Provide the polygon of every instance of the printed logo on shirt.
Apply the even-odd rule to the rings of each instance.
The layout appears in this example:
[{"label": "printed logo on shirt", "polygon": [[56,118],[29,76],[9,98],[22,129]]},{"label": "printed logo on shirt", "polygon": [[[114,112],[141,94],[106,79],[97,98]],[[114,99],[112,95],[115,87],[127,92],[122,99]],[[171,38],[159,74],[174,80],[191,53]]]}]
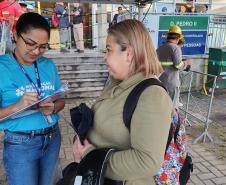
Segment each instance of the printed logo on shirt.
[{"label": "printed logo on shirt", "polygon": [[[22,95],[26,92],[37,92],[36,89],[34,89],[32,85],[28,84],[30,85],[22,86],[16,89],[16,96],[24,96]],[[51,82],[45,82],[41,83],[41,97],[45,97],[46,95],[45,96],[45,91],[55,91],[55,89],[54,85],[51,84]],[[37,88],[37,84],[35,84],[36,86]]]}]

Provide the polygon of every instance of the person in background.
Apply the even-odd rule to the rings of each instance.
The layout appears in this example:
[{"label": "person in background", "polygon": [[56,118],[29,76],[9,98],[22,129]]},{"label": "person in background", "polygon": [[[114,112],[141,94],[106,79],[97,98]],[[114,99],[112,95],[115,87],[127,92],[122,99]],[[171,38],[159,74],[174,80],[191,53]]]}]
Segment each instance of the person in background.
[{"label": "person in background", "polygon": [[13,6],[10,5],[12,5],[9,1],[5,0],[1,0],[0,3],[0,14],[1,12],[0,17],[1,22],[2,24],[4,20],[8,25],[9,27],[9,31],[12,31],[12,29],[14,21],[15,14],[15,10]]},{"label": "person in background", "polygon": [[60,51],[63,52],[69,52],[68,48],[70,47],[70,41],[69,34],[70,36],[69,30],[70,32],[69,26],[70,28],[69,18],[69,14],[68,9],[64,7],[64,3],[62,2],[56,2],[55,10],[56,14],[59,19],[59,23],[60,41]]},{"label": "person in background", "polygon": [[148,78],[156,78],[162,72],[162,68],[153,45],[149,32],[141,22],[137,20],[128,20],[115,24],[109,28],[106,43],[107,52],[104,59],[107,65],[111,80],[95,103],[92,108],[94,113],[93,126],[90,130],[87,138],[82,146],[78,136],[73,145],[73,150],[76,163],[78,162],[92,150],[97,148],[114,148],[117,150],[111,156],[107,165],[106,177],[114,180],[123,181],[127,185],[156,185],[153,177],[160,170],[163,160],[171,121],[172,101],[164,88],[155,85],[147,87],[141,95],[132,117],[130,130],[129,132],[122,119],[123,113],[123,107],[127,97],[133,88],[142,81]]},{"label": "person in background", "polygon": [[186,13],[186,7],[183,5],[181,5],[180,8],[179,13],[182,14]]},{"label": "person in background", "polygon": [[[24,13],[19,19],[16,26],[16,30],[14,36],[16,43],[15,50],[10,54],[0,56],[0,72],[1,76],[0,91],[0,119],[4,118],[34,103],[39,99],[52,94],[61,87],[61,85],[55,64],[49,59],[42,56],[47,48],[50,34],[50,27],[44,18],[40,15],[36,13]],[[59,99],[53,102],[51,99],[49,99],[39,104],[39,110],[33,113],[12,119],[8,119],[0,122],[0,129],[4,131],[4,139],[3,160],[7,176],[8,183],[11,185],[52,185],[60,148],[61,139],[58,124],[59,117],[57,113],[64,108],[65,103],[63,99]]]},{"label": "person in background", "polygon": [[76,44],[76,48],[77,48],[76,52],[83,53],[84,53],[84,48],[83,31],[83,9],[80,5],[79,3],[73,3],[74,7],[72,11],[71,15],[73,15],[72,22],[73,20],[73,29],[74,39]]},{"label": "person in background", "polygon": [[165,7],[162,7],[161,12],[163,13],[167,13],[168,10],[167,7],[163,6]]},{"label": "person in background", "polygon": [[183,35],[180,27],[176,25],[174,25],[169,28],[169,30],[166,34],[166,38],[167,42],[163,43],[157,50],[158,57],[164,69],[164,71],[159,78],[163,83],[168,90],[170,96],[173,102],[173,105],[176,110],[178,110],[180,103],[179,104],[180,89],[180,85],[179,72],[187,67],[187,65],[191,65],[191,60],[187,60],[183,61],[182,58],[182,54],[181,47],[178,45],[179,41],[183,39]]},{"label": "person in background", "polygon": [[185,6],[186,10],[185,13],[195,13],[195,7],[193,6],[193,2],[192,1],[188,1],[186,5]]},{"label": "person in background", "polygon": [[118,16],[119,16],[123,15],[123,11],[122,7],[118,7],[118,13],[114,15],[112,22],[111,26],[112,25],[113,25],[117,23],[118,23]]},{"label": "person in background", "polygon": [[18,19],[23,13],[23,12],[20,6],[17,1],[9,0],[4,0],[0,2],[0,20],[2,27],[1,25],[0,32],[1,32],[2,40],[6,42],[6,53],[8,53],[12,51],[13,47],[12,41],[13,31],[15,30],[15,26]]},{"label": "person in background", "polygon": [[0,24],[1,24],[0,28],[0,32],[1,40],[2,44],[5,43],[5,48],[4,50],[2,46],[1,53],[2,54],[3,54],[11,52],[12,50],[13,45],[12,44],[12,40],[11,35],[12,37],[12,31],[14,20],[15,13],[14,9],[10,7],[10,3],[7,1],[3,1],[5,0],[1,1],[0,2]]},{"label": "person in background", "polygon": [[208,11],[208,5],[204,4],[205,5],[202,5],[200,13],[207,13]]}]

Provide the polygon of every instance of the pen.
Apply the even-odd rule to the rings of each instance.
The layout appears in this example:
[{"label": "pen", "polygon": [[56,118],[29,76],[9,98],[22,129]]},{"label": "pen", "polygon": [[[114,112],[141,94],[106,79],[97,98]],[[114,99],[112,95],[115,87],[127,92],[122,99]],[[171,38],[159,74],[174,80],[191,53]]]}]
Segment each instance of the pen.
[{"label": "pen", "polygon": [[[51,123],[53,121],[50,115],[46,115],[48,116],[44,115],[44,113],[42,113],[43,116],[47,123]],[[22,89],[17,86],[17,87],[21,93],[25,94],[26,92],[26,91]],[[38,93],[37,95],[39,100],[41,99],[41,97]]]}]

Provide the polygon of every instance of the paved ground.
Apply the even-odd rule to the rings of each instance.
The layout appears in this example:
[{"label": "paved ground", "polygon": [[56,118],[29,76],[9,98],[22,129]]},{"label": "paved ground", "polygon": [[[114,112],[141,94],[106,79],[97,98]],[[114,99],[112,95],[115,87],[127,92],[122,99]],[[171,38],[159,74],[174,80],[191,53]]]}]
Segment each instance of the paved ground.
[{"label": "paved ground", "polygon": [[[194,170],[192,174],[191,178],[188,185],[226,185],[226,163],[225,158],[219,157],[216,152],[219,148],[215,150],[211,150],[216,143],[211,143],[203,144],[199,142],[197,144],[193,144],[194,138],[195,137],[193,133],[199,131],[200,126],[195,124],[187,128],[190,140],[189,143],[190,150],[189,151],[193,158],[194,166]],[[60,161],[58,177],[60,172],[60,169],[64,168],[67,164],[74,160],[73,157],[71,147],[73,133],[73,129],[69,125],[69,109],[74,106],[79,104],[80,102],[77,101],[72,104],[67,104],[64,110],[61,112],[62,118],[60,122],[60,126],[62,135],[62,147],[60,153]],[[215,114],[225,116],[226,109],[225,104],[226,97],[226,93],[223,91],[216,95],[216,101],[214,102],[212,119]],[[2,141],[0,147],[0,185],[7,185],[2,164]],[[226,120],[218,117],[217,122],[224,126],[226,125]],[[88,101],[88,104],[92,104],[92,101]],[[0,138],[2,138],[2,133],[0,133]],[[223,142],[224,144],[226,140],[224,140]],[[201,124],[201,128],[203,127]],[[225,129],[225,127],[222,128]]]},{"label": "paved ground", "polygon": [[194,170],[191,177],[190,182],[187,184],[192,185],[226,185],[226,162],[217,158],[214,153],[209,152],[206,147],[204,147],[199,144],[194,144],[196,145],[190,145],[190,149],[189,151],[193,158],[194,166]]}]

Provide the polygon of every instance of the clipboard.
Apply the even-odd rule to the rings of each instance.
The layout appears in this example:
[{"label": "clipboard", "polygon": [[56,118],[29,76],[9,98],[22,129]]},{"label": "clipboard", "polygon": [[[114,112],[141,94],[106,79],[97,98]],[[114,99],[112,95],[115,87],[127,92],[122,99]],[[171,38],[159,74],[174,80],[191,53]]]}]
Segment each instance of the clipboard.
[{"label": "clipboard", "polygon": [[14,119],[22,117],[27,116],[34,113],[39,112],[38,110],[39,108],[39,104],[49,99],[52,99],[50,100],[55,101],[62,98],[62,96],[66,95],[66,94],[70,93],[71,90],[69,89],[67,84],[63,84],[61,88],[51,95],[49,95],[23,108],[5,117],[0,119],[0,123],[1,122],[5,121],[9,119]]}]

